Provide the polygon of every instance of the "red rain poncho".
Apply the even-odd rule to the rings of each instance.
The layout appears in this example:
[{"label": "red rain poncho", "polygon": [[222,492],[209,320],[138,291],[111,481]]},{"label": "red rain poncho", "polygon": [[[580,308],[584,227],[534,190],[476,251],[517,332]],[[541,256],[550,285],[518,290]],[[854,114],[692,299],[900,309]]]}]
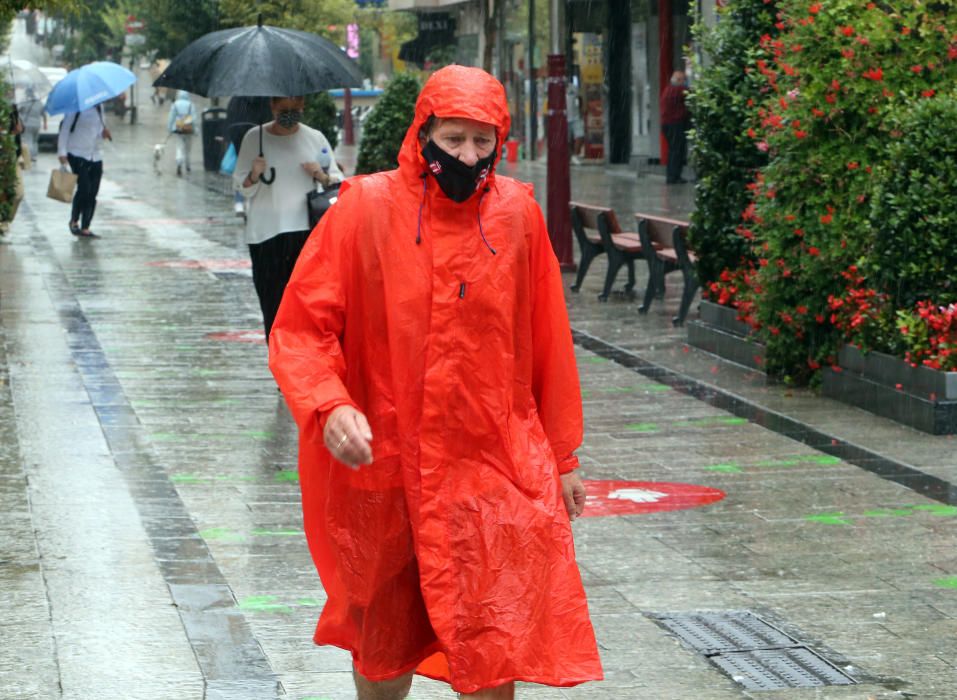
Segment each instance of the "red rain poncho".
[{"label": "red rain poncho", "polygon": [[[461,205],[447,198],[426,171],[417,134],[429,116],[468,118],[496,125],[499,146],[508,134],[509,118],[502,84],[479,69],[451,66],[436,72],[424,87],[399,155],[399,169],[351,180],[309,239],[286,290],[270,339],[270,365],[300,429],[299,467],[307,541],[328,597],[313,640],[351,650],[357,670],[371,680],[387,680],[412,670],[450,682],[456,691],[468,693],[516,680],[566,687],[602,676],[558,475],[576,468],[582,429],[580,390],[558,264],[530,186],[492,174],[485,187]],[[322,428],[329,410],[347,403],[365,413],[373,432],[374,463],[354,471],[332,459],[323,443]]]}]

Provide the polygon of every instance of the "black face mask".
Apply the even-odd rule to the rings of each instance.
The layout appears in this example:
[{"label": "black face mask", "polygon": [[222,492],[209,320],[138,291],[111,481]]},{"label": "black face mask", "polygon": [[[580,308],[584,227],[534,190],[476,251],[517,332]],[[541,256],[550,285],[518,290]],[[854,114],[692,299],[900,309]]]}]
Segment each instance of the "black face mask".
[{"label": "black face mask", "polygon": [[303,117],[303,112],[299,110],[286,110],[288,111],[283,111],[278,114],[276,120],[284,129],[290,129],[300,122]]},{"label": "black face mask", "polygon": [[485,158],[478,160],[473,166],[469,166],[444,151],[430,139],[427,144],[423,147],[422,154],[428,165],[430,173],[434,176],[442,191],[451,199],[456,202],[461,203],[469,199],[489,175],[495,156],[495,151]]}]

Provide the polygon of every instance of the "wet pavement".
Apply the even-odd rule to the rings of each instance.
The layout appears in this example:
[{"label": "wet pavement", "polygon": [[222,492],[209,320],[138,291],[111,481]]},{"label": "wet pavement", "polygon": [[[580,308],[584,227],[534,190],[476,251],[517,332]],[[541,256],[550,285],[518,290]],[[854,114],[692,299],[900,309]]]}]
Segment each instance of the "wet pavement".
[{"label": "wet pavement", "polygon": [[[348,654],[309,641],[324,595],[304,544],[295,464],[295,427],[271,379],[239,224],[220,177],[198,170],[178,180],[168,148],[162,176],[152,173],[152,145],[161,139],[167,111],[144,104],[137,125],[115,124],[94,228],[101,240],[76,240],[67,230],[68,206],[43,197],[54,156],[44,152],[26,179],[27,198],[10,233],[0,243],[0,380],[0,599],[3,605],[0,698],[256,699],[352,699]],[[686,347],[684,332],[669,325],[678,301],[675,288],[643,318],[625,298],[596,301],[604,270],[598,260],[579,295],[568,294],[584,395],[586,430],[581,456],[592,493],[588,516],[575,524],[577,547],[607,677],[606,681],[564,690],[522,686],[522,697],[672,700],[743,698],[957,698],[957,510],[947,487],[957,479],[953,440],[924,435],[805,392],[768,385],[758,376]],[[752,611],[861,682],[855,685],[769,691],[748,690],[657,624],[657,613]],[[667,187],[662,179],[586,165],[573,172],[573,196],[634,210],[686,213],[692,205],[692,186]],[[443,684],[416,678],[412,699],[452,698]],[[944,484],[928,497],[917,482],[900,483],[906,467]],[[514,169],[544,190],[544,165],[523,163]]]}]

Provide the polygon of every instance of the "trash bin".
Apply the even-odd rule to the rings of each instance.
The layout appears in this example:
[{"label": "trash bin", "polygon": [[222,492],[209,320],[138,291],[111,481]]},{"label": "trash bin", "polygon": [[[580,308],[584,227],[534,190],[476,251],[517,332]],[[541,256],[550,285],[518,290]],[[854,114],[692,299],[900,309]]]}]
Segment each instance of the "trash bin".
[{"label": "trash bin", "polygon": [[203,162],[205,171],[218,171],[225,150],[226,138],[227,109],[223,108],[208,108],[202,112],[202,128]]},{"label": "trash bin", "polygon": [[505,142],[506,152],[506,158],[507,162],[516,163],[518,159],[519,142],[516,140],[508,140]]}]

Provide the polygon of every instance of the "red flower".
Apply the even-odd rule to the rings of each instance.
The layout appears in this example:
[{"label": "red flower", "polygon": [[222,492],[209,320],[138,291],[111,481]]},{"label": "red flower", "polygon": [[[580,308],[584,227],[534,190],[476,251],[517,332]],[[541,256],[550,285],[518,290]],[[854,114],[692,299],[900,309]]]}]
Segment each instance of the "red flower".
[{"label": "red flower", "polygon": [[855,170],[859,168],[859,163],[855,161],[853,162],[849,162],[847,165],[847,169],[850,170]]},{"label": "red flower", "polygon": [[829,224],[832,222],[833,218],[832,214],[829,213],[820,217],[820,220],[822,224]]},{"label": "red flower", "polygon": [[801,315],[805,315],[806,314],[808,310],[806,306],[802,305],[798,305],[796,308],[796,312]]},{"label": "red flower", "polygon": [[807,135],[806,131],[801,130],[798,130],[794,131],[794,136],[799,139],[804,139]]},{"label": "red flower", "polygon": [[918,64],[916,65],[911,66],[911,71],[915,73],[916,74],[918,74],[922,72],[924,68],[922,65]]},{"label": "red flower", "polygon": [[875,81],[883,81],[883,73],[882,68],[878,67],[864,72],[861,77]]},{"label": "red flower", "polygon": [[849,26],[845,26],[841,28],[841,32],[842,32],[844,36],[850,37],[854,34],[854,30],[853,27]]},{"label": "red flower", "polygon": [[921,95],[926,98],[930,98],[934,96],[936,94],[934,89],[926,89],[921,92]]},{"label": "red flower", "polygon": [[850,59],[854,57],[855,53],[852,49],[846,48],[841,50],[842,54],[845,58]]},{"label": "red flower", "polygon": [[808,248],[808,254],[814,257],[816,257],[820,255],[820,250],[816,247],[812,246]]},{"label": "red flower", "polygon": [[901,34],[906,36],[911,34],[911,28],[906,26],[901,29]]}]

